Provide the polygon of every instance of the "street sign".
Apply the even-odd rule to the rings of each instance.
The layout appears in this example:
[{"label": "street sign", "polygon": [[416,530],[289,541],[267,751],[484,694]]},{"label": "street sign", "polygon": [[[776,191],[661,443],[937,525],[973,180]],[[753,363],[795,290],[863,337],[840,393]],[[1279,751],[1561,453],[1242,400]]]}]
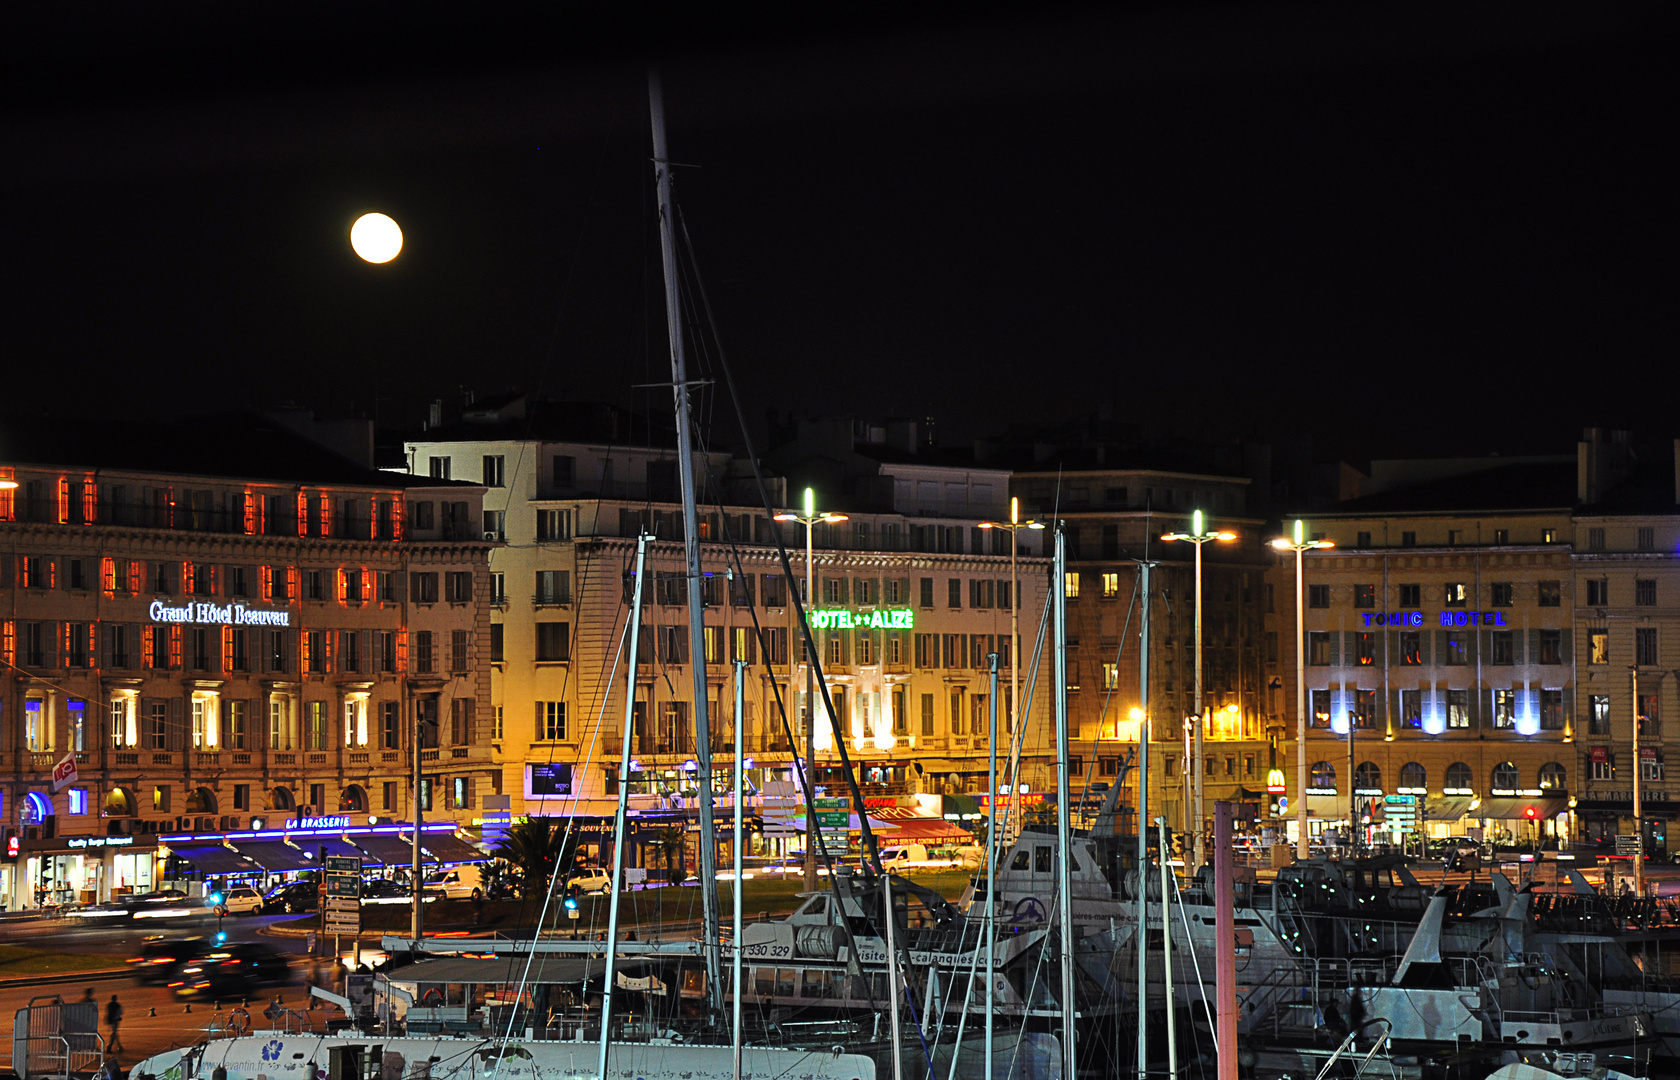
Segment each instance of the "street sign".
[{"label": "street sign", "polygon": [[337,857],[329,856],[325,861],[325,869],[328,874],[348,874],[360,877],[362,866],[361,858],[354,857]]},{"label": "street sign", "polygon": [[325,916],[324,933],[328,935],[339,935],[350,936],[360,934],[360,922],[359,913],[354,915],[338,912],[330,912]]},{"label": "street sign", "polygon": [[326,879],[326,896],[331,897],[345,897],[353,899],[359,899],[361,892],[361,879],[357,876],[350,876],[339,874],[329,874]]},{"label": "street sign", "polygon": [[361,905],[360,898],[329,895],[324,902],[324,911],[329,913],[338,912],[359,913]]},{"label": "street sign", "polygon": [[1617,834],[1616,839],[1616,855],[1624,857],[1638,856],[1641,851],[1641,837],[1637,834]]}]

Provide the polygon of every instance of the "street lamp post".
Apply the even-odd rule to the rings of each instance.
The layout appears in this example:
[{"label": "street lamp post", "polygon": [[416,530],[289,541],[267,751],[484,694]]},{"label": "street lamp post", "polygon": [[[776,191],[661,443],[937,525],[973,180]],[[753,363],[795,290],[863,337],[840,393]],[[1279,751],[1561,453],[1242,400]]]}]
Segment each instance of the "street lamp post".
[{"label": "street lamp post", "polygon": [[1297,649],[1296,666],[1298,721],[1298,764],[1297,819],[1298,825],[1297,858],[1304,861],[1311,856],[1306,793],[1308,785],[1306,691],[1304,682],[1305,648],[1303,585],[1303,552],[1335,547],[1332,541],[1305,539],[1305,524],[1298,518],[1293,525],[1292,537],[1280,537],[1272,540],[1274,549],[1293,551],[1295,555]]},{"label": "street lamp post", "polygon": [[[805,888],[814,891],[817,887],[816,843],[818,835],[814,801],[815,723],[814,694],[814,674],[815,656],[807,651],[804,721],[805,749],[805,768],[811,795],[807,797],[804,870]],[[815,512],[813,488],[806,487],[803,494],[802,513],[785,512],[774,516],[775,521],[798,521],[805,526],[806,611],[814,604],[813,547],[812,533],[815,522],[830,524],[848,520],[847,515]],[[789,696],[794,694],[793,673],[790,667]]]},{"label": "street lamp post", "polygon": [[1202,546],[1211,541],[1228,542],[1237,538],[1234,533],[1206,528],[1202,511],[1194,510],[1191,532],[1164,533],[1162,540],[1192,542],[1195,552],[1194,566],[1195,592],[1194,620],[1195,654],[1193,763],[1190,772],[1191,782],[1194,826],[1192,830],[1193,864],[1196,869],[1205,863],[1203,832],[1203,745],[1205,722],[1203,707],[1203,633]]},{"label": "street lamp post", "polygon": [[[1009,710],[1006,715],[1006,728],[1012,738],[1018,729],[1019,675],[1019,641],[1018,628],[1019,588],[1016,532],[1021,529],[1040,530],[1046,528],[1043,524],[1033,520],[1023,521],[1019,520],[1019,499],[1012,496],[1010,502],[1010,523],[984,521],[977,526],[982,529],[1004,529],[1010,534],[1010,628],[1011,698]],[[1012,812],[1018,797],[1018,787],[1014,774],[1010,774],[1009,783]],[[997,793],[994,784],[988,798],[992,816],[996,816]],[[1012,813],[1009,820],[1015,828],[1019,828],[1019,816]]]}]

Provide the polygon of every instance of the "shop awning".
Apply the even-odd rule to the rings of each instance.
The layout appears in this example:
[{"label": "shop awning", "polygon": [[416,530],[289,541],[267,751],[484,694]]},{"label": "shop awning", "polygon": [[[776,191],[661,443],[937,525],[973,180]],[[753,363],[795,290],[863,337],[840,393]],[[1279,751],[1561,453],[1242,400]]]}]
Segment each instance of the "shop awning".
[{"label": "shop awning", "polygon": [[944,775],[952,773],[962,773],[973,767],[967,763],[945,759],[921,759],[913,762],[920,773],[924,775]]},{"label": "shop awning", "polygon": [[432,834],[423,834],[421,840],[423,851],[433,856],[439,863],[448,864],[485,861],[490,857],[473,846],[462,841],[452,834],[439,832]]},{"label": "shop awning", "polygon": [[189,847],[171,848],[171,853],[184,860],[207,875],[216,876],[256,876],[264,873],[264,867],[221,845],[206,845]]},{"label": "shop awning", "polygon": [[1512,819],[1547,820],[1555,817],[1568,809],[1567,797],[1539,796],[1530,797],[1489,798],[1472,813],[1478,817],[1486,819],[1508,820]]},{"label": "shop awning", "polygon": [[[397,834],[386,834],[353,835],[353,842],[371,861],[393,867],[412,866],[413,858],[411,839]],[[422,862],[436,860],[426,860],[423,853]]]},{"label": "shop awning", "polygon": [[303,852],[281,841],[241,841],[236,846],[239,854],[254,862],[270,874],[320,868],[315,861],[306,857]]},{"label": "shop awning", "polygon": [[1424,806],[1424,812],[1428,819],[1439,822],[1456,821],[1469,812],[1470,804],[1474,800],[1470,797],[1457,796],[1447,797],[1428,798]]}]

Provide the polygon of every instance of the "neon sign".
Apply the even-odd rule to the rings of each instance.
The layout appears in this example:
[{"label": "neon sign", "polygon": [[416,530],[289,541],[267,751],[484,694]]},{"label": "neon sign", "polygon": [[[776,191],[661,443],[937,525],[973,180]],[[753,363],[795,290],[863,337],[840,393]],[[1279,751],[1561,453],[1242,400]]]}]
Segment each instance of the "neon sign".
[{"label": "neon sign", "polygon": [[[1471,611],[1441,611],[1439,615],[1440,625],[1448,628],[1481,625],[1503,627],[1508,625],[1500,611],[1475,612]],[[1389,626],[1422,627],[1424,623],[1423,613],[1419,611],[1399,611],[1395,612],[1361,612],[1364,626]]]},{"label": "neon sign", "polygon": [[315,829],[348,828],[351,823],[351,817],[347,815],[336,815],[334,816],[308,817],[287,819],[286,826],[287,830],[300,829]]},{"label": "neon sign", "polygon": [[212,603],[196,602],[177,607],[165,605],[161,600],[154,600],[148,609],[152,622],[206,625],[248,625],[289,626],[290,613],[286,611],[266,610],[251,610],[240,604],[219,605]]},{"label": "neon sign", "polygon": [[820,629],[912,629],[914,624],[914,610],[907,608],[893,609],[877,609],[870,611],[856,611],[848,609],[831,609],[813,610],[810,614],[812,628]]}]

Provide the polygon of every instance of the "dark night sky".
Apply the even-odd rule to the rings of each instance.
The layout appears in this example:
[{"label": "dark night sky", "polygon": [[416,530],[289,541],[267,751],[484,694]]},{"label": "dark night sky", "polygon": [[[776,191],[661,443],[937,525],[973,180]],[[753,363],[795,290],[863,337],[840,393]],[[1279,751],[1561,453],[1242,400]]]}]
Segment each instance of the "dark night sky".
[{"label": "dark night sky", "polygon": [[[1314,436],[1324,453],[1565,451],[1583,423],[1624,424],[1667,436],[1675,318],[1674,129],[1676,17],[1663,5],[1416,7],[1067,7],[896,15],[867,6],[794,25],[770,5],[699,15],[639,6],[612,18],[419,4],[340,8],[299,4],[262,17],[218,8],[70,8],[0,46],[1,340],[11,405],[78,413],[184,412],[284,398],[336,413],[380,399],[386,417],[417,418],[426,399],[520,384],[575,398],[634,399],[631,385],[668,378],[647,143],[644,61],[661,58],[668,109],[680,194],[729,352],[757,414],[769,405],[835,413],[931,413],[951,438],[1113,406],[1118,415],[1176,429]],[[367,208],[398,218],[408,246],[390,267],[366,267],[347,250],[348,223]]]}]

